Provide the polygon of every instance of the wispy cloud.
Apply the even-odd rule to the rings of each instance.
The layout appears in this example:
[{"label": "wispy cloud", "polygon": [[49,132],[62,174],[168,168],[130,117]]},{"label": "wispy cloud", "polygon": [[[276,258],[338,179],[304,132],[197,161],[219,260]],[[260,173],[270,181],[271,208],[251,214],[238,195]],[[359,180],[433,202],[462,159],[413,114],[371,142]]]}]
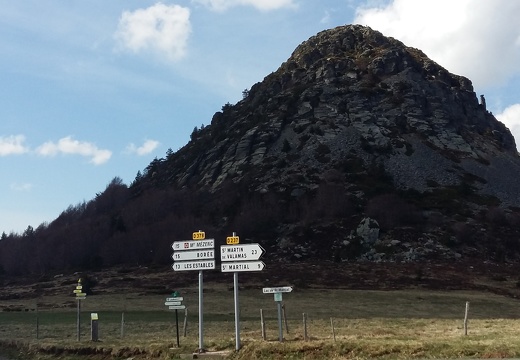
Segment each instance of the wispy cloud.
[{"label": "wispy cloud", "polygon": [[11,155],[22,154],[28,152],[29,148],[24,145],[25,140],[25,136],[21,135],[11,135],[13,136],[0,137],[0,156],[6,156]]},{"label": "wispy cloud", "polygon": [[252,6],[257,9],[261,11],[268,11],[275,10],[283,8],[296,8],[297,4],[292,0],[192,0],[192,2],[201,4],[209,8],[214,11],[224,11],[231,7],[242,6]]},{"label": "wispy cloud", "polygon": [[137,147],[136,145],[132,143],[128,145],[125,151],[125,153],[132,154],[136,154],[140,156],[146,155],[150,153],[156,149],[159,145],[160,144],[158,141],[154,140],[146,140],[141,146]]},{"label": "wispy cloud", "polygon": [[325,24],[329,23],[331,16],[330,17],[330,12],[329,10],[325,10],[324,14],[320,21],[320,23]]},{"label": "wispy cloud", "polygon": [[11,189],[15,191],[21,192],[25,192],[30,191],[33,187],[33,185],[29,183],[12,183],[10,186]]},{"label": "wispy cloud", "polygon": [[95,145],[91,143],[78,141],[69,136],[61,139],[56,143],[50,141],[43,144],[36,149],[36,153],[42,156],[54,156],[60,153],[70,155],[78,155],[90,158],[90,162],[95,165],[99,165],[107,162],[111,158],[112,152],[104,149],[100,149]]},{"label": "wispy cloud", "polygon": [[186,53],[187,43],[191,32],[190,13],[190,9],[177,5],[167,5],[158,3],[150,7],[133,11],[125,11],[121,16],[117,30],[114,36],[121,49],[128,50],[134,53],[151,52],[161,56],[165,56],[169,60],[175,61],[181,59]]}]

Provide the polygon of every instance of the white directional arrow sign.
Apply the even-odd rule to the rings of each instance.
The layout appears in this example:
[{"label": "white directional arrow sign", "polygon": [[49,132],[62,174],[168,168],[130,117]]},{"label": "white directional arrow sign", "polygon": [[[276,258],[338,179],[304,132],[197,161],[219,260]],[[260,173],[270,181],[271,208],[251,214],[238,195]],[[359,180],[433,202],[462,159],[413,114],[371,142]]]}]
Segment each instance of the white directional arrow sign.
[{"label": "white directional arrow sign", "polygon": [[166,302],[177,301],[183,301],[183,297],[167,297],[166,300]]},{"label": "white directional arrow sign", "polygon": [[172,259],[175,261],[198,260],[207,259],[214,259],[215,255],[214,253],[214,249],[205,249],[201,250],[181,251],[175,251],[172,256]]},{"label": "white directional arrow sign", "polygon": [[263,293],[285,293],[292,292],[293,288],[290,286],[286,286],[282,287],[273,287],[263,288]]},{"label": "white directional arrow sign", "polygon": [[261,261],[244,261],[240,262],[227,262],[221,263],[221,272],[240,272],[259,271],[263,270],[265,266],[265,263]]},{"label": "white directional arrow sign", "polygon": [[214,248],[214,243],[215,243],[214,239],[206,239],[204,240],[193,240],[177,241],[173,242],[172,247],[172,248],[175,251],[196,250]]},{"label": "white directional arrow sign", "polygon": [[202,270],[206,270],[215,269],[215,260],[213,259],[210,259],[206,260],[178,262],[175,262],[172,267],[174,271],[179,271]]},{"label": "white directional arrow sign", "polygon": [[261,257],[265,250],[257,243],[252,244],[234,245],[221,245],[221,261],[225,262],[232,261],[242,261],[257,260]]},{"label": "white directional arrow sign", "polygon": [[182,305],[182,302],[180,301],[166,301],[165,304],[167,306],[177,306]]}]

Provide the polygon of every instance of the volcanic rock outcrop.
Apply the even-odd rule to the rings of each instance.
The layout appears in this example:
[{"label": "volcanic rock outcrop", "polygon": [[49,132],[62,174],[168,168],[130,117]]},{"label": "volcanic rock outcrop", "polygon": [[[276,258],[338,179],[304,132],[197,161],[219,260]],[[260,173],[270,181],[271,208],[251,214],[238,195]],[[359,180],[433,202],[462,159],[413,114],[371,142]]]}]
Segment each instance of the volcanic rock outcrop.
[{"label": "volcanic rock outcrop", "polygon": [[[269,202],[271,209],[279,207],[290,213],[294,202],[301,204],[291,220],[279,215],[278,222],[269,222],[278,229],[276,243],[281,248],[310,247],[300,243],[319,238],[334,248],[350,247],[348,251],[339,251],[342,260],[350,250],[360,254],[374,248],[352,249],[356,227],[368,213],[381,223],[389,216],[409,216],[408,220],[388,221],[381,236],[393,245],[406,243],[405,239],[451,246],[469,237],[491,239],[480,219],[500,207],[504,218],[516,214],[520,205],[520,161],[513,136],[486,108],[483,97],[479,101],[469,78],[452,74],[418,50],[364,26],[348,25],[321,32],[299,45],[287,61],[262,81],[244,91],[242,100],[233,105],[227,104],[214,115],[210,125],[194,130],[191,142],[160,163],[153,175],[147,174],[148,181],[180,188],[201,189],[217,194],[226,186],[236,186],[244,195],[233,216],[238,216],[243,209],[245,197],[268,195],[277,199]],[[331,218],[335,219],[334,240],[323,240],[318,228]],[[312,204],[310,208],[323,207],[321,215],[302,211],[303,198],[310,203],[320,195],[329,205]],[[415,210],[406,215],[402,204],[413,205]],[[325,196],[324,183],[333,189],[331,194]],[[344,219],[351,219],[355,226]]]}]

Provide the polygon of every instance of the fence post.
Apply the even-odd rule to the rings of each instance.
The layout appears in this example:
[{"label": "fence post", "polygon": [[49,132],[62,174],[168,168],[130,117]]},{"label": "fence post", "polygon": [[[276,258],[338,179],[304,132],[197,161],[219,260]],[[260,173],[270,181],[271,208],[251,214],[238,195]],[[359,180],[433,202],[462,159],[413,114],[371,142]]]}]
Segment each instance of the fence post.
[{"label": "fence post", "polygon": [[468,320],[469,304],[471,303],[467,302],[466,303],[465,311],[464,322],[464,335],[467,336],[468,332]]},{"label": "fence post", "polygon": [[183,336],[186,337],[187,335],[187,326],[188,310],[186,307],[184,313],[183,331]]},{"label": "fence post", "polygon": [[304,341],[306,341],[308,340],[307,327],[307,318],[306,313],[303,313],[303,321],[304,337]]},{"label": "fence post", "polygon": [[36,302],[36,339],[39,340],[39,315],[38,306],[38,302]]},{"label": "fence post", "polygon": [[124,336],[124,327],[125,321],[124,310],[121,315],[120,333],[120,335],[121,340]]},{"label": "fence post", "polygon": [[336,342],[336,338],[335,329],[333,321],[333,320],[332,316],[330,319],[331,325],[333,335],[333,339],[335,343]]},{"label": "fence post", "polygon": [[263,313],[263,309],[260,309],[261,325],[262,340],[266,340],[266,331],[264,318]]},{"label": "fence post", "polygon": [[282,309],[284,324],[285,322],[286,333],[289,334],[289,330],[288,325],[286,311],[285,304],[282,304]]}]

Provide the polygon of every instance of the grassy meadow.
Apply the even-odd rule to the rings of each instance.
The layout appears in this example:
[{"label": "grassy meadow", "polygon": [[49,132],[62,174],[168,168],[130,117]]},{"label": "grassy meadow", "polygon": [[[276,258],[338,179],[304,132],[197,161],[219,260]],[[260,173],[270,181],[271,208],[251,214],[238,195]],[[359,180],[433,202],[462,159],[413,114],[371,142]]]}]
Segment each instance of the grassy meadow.
[{"label": "grassy meadow", "polygon": [[[210,283],[204,285],[204,347],[208,352],[227,351],[229,359],[360,359],[369,358],[392,359],[421,358],[496,358],[520,356],[520,307],[518,301],[512,298],[481,292],[404,290],[392,291],[342,290],[326,289],[295,289],[292,293],[282,294],[287,323],[283,325],[283,342],[279,341],[277,307],[272,294],[263,294],[261,287],[241,289],[239,293],[242,348],[235,353],[234,307],[232,285]],[[102,294],[89,296],[81,303],[81,337],[77,340],[76,301],[70,296],[49,296],[36,299],[0,301],[4,311],[0,312],[0,341],[5,345],[19,345],[18,356],[25,359],[59,358],[64,359],[106,359],[111,358],[130,359],[174,359],[198,350],[198,286],[178,289],[188,309],[186,337],[183,333],[184,311],[178,311],[180,339],[180,348],[176,343],[175,311],[168,310],[164,304],[167,295],[141,295],[137,293]],[[90,315],[93,311],[99,315],[99,341],[91,342]],[[463,322],[466,302],[470,303],[469,310],[468,335],[464,335]],[[266,339],[262,338],[260,308],[264,315]],[[303,313],[306,313],[307,339],[304,338]],[[121,323],[124,315],[123,334]]]}]

